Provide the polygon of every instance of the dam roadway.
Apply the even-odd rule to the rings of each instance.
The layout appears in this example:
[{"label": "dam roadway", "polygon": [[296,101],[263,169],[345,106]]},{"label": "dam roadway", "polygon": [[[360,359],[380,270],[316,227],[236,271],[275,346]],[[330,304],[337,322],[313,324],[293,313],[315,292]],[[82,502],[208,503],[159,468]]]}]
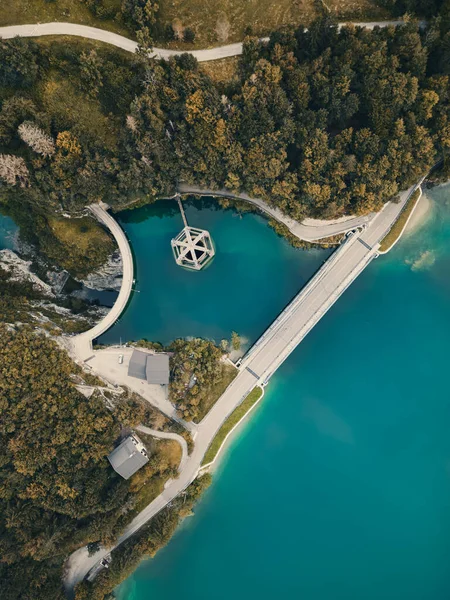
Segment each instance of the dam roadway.
[{"label": "dam roadway", "polygon": [[257,385],[265,385],[276,370],[353,281],[378,254],[379,244],[395,222],[410,196],[422,181],[401,194],[399,202],[390,202],[361,230],[350,233],[345,241],[272,324],[243,358],[237,376],[205,417],[197,426],[194,449],[187,459],[177,479],[172,480],[162,493],[142,510],[126,527],[114,548],[103,548],[90,558],[86,548],[81,548],[72,554],[66,566],[65,586],[70,590],[87,575],[90,569],[112,550],[128,539],[189,486],[199,473],[204,455],[222,424],[233,411]]}]

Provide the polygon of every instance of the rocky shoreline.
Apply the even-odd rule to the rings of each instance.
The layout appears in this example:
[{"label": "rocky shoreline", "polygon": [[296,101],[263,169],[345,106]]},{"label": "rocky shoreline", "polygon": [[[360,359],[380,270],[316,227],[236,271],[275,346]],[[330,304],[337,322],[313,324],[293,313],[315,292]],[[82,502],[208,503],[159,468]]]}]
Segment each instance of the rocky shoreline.
[{"label": "rocky shoreline", "polygon": [[[79,289],[65,290],[65,285],[70,276],[66,271],[52,269],[36,252],[35,248],[18,244],[16,250],[6,249],[0,250],[0,270],[8,274],[6,283],[25,284],[31,284],[33,290],[36,294],[36,298],[29,300],[29,313],[35,323],[40,324],[52,324],[59,327],[62,319],[69,320],[74,323],[78,321],[81,327],[90,327],[103,318],[111,308],[100,303],[99,299],[89,299],[81,294]],[[90,275],[85,281],[74,282],[83,286],[83,292],[87,286],[91,292],[114,291],[120,286],[122,274],[120,257],[112,255],[104,266],[98,271]]]}]

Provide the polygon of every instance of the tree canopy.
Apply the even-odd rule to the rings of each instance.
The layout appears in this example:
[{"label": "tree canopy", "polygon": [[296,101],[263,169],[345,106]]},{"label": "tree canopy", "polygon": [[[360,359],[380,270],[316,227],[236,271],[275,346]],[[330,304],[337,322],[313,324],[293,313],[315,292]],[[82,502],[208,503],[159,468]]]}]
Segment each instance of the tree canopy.
[{"label": "tree canopy", "polygon": [[89,542],[111,542],[123,526],[142,488],[153,477],[161,477],[167,469],[172,475],[170,463],[154,450],[146,473],[138,473],[127,482],[114,472],[106,458],[124,426],[133,426],[142,420],[145,412],[141,404],[132,398],[121,401],[115,411],[106,407],[104,399],[95,394],[88,399],[74,387],[74,376],[79,372],[66,353],[59,349],[54,342],[26,327],[15,328],[0,324],[0,499],[0,577],[2,581],[2,599],[43,600],[63,598],[61,587],[62,563],[70,552]]},{"label": "tree canopy", "polygon": [[0,58],[14,54],[16,61],[35,64],[42,77],[42,84],[25,93],[22,81],[8,79],[9,90],[0,101],[0,138],[9,156],[19,156],[28,172],[23,188],[18,177],[0,180],[0,195],[7,204],[18,203],[37,214],[58,211],[77,213],[87,204],[103,199],[117,209],[172,194],[178,180],[211,187],[224,187],[262,197],[299,220],[307,215],[324,218],[374,211],[423,174],[450,146],[449,101],[448,18],[443,14],[422,28],[416,22],[371,30],[350,25],[340,29],[326,16],[306,30],[302,27],[272,34],[267,45],[247,37],[239,67],[239,77],[228,84],[214,83],[189,54],[159,62],[138,56],[118,57],[109,50],[78,50],[78,44],[63,49],[54,41],[49,47],[24,40],[0,41]]}]

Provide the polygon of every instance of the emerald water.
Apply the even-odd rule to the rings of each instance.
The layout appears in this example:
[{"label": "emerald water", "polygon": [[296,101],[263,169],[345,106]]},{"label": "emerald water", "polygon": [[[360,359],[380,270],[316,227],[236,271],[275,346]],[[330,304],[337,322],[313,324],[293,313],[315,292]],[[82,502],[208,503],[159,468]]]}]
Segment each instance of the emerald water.
[{"label": "emerald water", "polygon": [[325,250],[301,251],[293,248],[273,232],[264,218],[249,213],[241,216],[233,210],[222,210],[216,201],[207,199],[186,205],[186,216],[191,226],[210,230],[216,249],[216,257],[203,271],[195,272],[176,266],[170,243],[184,226],[176,201],[160,201],[152,205],[119,214],[118,219],[129,238],[134,255],[137,279],[134,292],[127,309],[118,322],[99,339],[102,344],[145,338],[166,344],[177,337],[198,336],[211,338],[219,342],[223,338],[230,338],[232,330],[237,331],[247,343],[255,341],[258,337],[331,253]]},{"label": "emerald water", "polygon": [[[376,259],[322,320],[272,379],[263,402],[228,450],[208,492],[165,549],[143,564],[116,592],[120,600],[214,600],[282,597],[309,600],[447,600],[450,594],[450,400],[448,385],[450,340],[450,186],[431,191],[434,202],[432,215],[423,229],[405,238],[390,255]],[[179,334],[224,336],[233,328],[253,338],[274,315],[270,312],[284,304],[322,258],[321,254],[306,255],[288,248],[259,219],[249,215],[239,222],[229,213],[210,213],[192,225],[209,226],[218,244],[218,256],[205,274],[178,272],[179,286],[172,279],[172,258],[167,252],[161,259],[163,266],[156,265],[155,257],[141,255],[146,234],[171,236],[180,224],[166,218],[142,220],[154,213],[152,207],[122,221],[132,241],[138,264],[154,265],[139,276],[139,290],[120,324],[122,338],[139,337],[139,317],[147,337],[167,340]],[[217,287],[196,295],[195,288],[203,277]],[[140,317],[132,314],[134,306],[149,307]],[[178,292],[187,302],[167,297]],[[109,339],[117,339],[113,329]]]},{"label": "emerald water", "polygon": [[16,245],[16,239],[18,231],[18,227],[11,218],[7,216],[0,213],[0,250],[5,249],[15,249]]}]

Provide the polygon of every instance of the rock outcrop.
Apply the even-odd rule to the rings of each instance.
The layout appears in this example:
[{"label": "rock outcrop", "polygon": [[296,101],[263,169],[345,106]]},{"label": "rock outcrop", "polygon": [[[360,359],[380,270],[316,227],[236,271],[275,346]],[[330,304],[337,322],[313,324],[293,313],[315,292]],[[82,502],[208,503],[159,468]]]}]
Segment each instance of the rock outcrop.
[{"label": "rock outcrop", "polygon": [[0,250],[0,267],[4,270],[10,273],[10,281],[24,282],[28,282],[32,283],[35,290],[49,297],[54,297],[54,294],[50,286],[39,278],[36,274],[32,273],[30,267],[32,263],[19,257],[16,253],[8,249]]},{"label": "rock outcrop", "polygon": [[115,251],[108,259],[108,261],[97,271],[88,275],[82,282],[86,287],[97,290],[110,290],[119,291],[122,283],[122,276],[123,270],[122,259],[119,251]]}]

